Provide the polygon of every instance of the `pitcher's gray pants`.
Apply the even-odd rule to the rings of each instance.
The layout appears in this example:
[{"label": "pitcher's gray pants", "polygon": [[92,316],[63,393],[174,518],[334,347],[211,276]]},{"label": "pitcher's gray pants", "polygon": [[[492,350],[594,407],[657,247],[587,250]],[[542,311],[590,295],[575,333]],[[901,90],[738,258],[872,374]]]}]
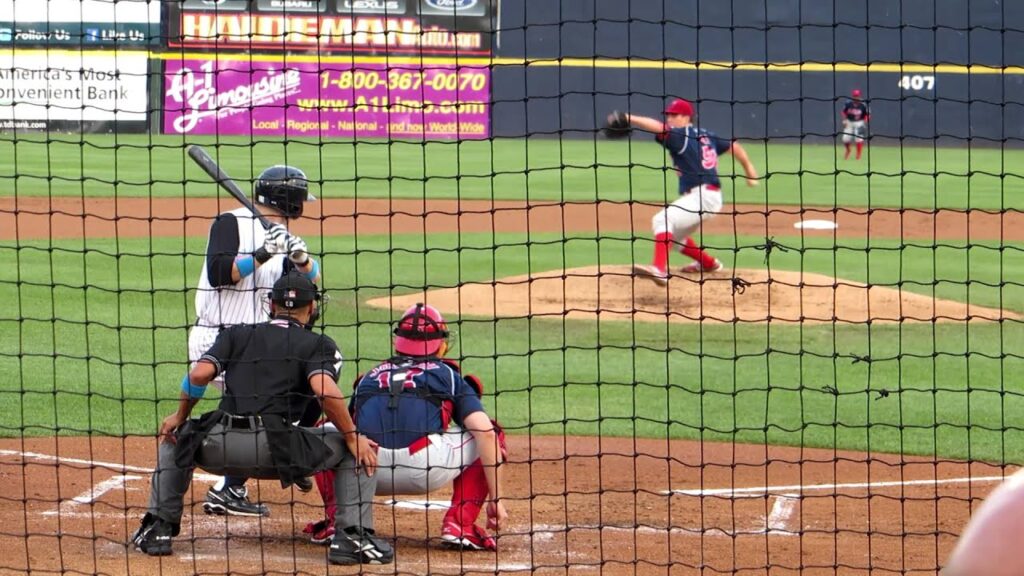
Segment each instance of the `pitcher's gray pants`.
[{"label": "pitcher's gray pants", "polygon": [[[217,424],[210,431],[201,449],[196,453],[196,466],[213,474],[241,476],[262,479],[278,479],[270,451],[265,430],[260,426],[256,430],[226,429],[223,424]],[[376,477],[369,477],[358,469],[356,460],[346,446],[340,433],[330,427],[306,428],[321,437],[334,453],[323,468],[336,470],[334,488],[338,503],[334,528],[339,532],[354,525],[373,530],[372,500],[376,490]],[[174,461],[174,445],[160,442],[157,468],[152,477],[148,513],[179,526],[183,513],[184,497],[191,483],[194,468],[178,468]]]}]

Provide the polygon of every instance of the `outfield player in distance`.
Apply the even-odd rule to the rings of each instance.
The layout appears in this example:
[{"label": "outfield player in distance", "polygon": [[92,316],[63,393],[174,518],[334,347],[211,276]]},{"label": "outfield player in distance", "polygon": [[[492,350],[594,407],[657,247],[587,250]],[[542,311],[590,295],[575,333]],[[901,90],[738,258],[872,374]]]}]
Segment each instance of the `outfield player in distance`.
[{"label": "outfield player in distance", "polygon": [[[196,321],[188,333],[189,361],[195,364],[206,351],[225,327],[264,322],[269,318],[266,295],[276,281],[294,268],[315,282],[319,277],[319,265],[308,253],[306,244],[300,237],[289,234],[284,224],[288,220],[299,218],[303,212],[304,203],[316,199],[309,194],[307,176],[298,168],[278,165],[267,168],[259,175],[254,188],[255,203],[263,208],[264,215],[275,224],[266,230],[251,212],[243,207],[220,214],[215,220],[210,230],[204,265],[199,280],[195,299]],[[228,476],[222,479],[207,492],[204,510],[209,514],[254,516],[269,515],[269,508],[249,500],[244,478]],[[310,402],[310,413],[302,422],[309,426],[319,418],[319,406]],[[299,490],[311,490],[311,483],[307,480],[297,483]],[[223,386],[223,374],[219,374],[215,385]]]},{"label": "outfield player in distance", "polygon": [[862,152],[867,136],[867,125],[870,119],[870,114],[866,103],[861,100],[861,92],[858,88],[851,91],[851,98],[846,100],[840,114],[843,126],[842,140],[845,148],[844,159],[849,159],[851,151],[851,142],[856,144],[856,159],[861,160]]},{"label": "outfield player in distance", "polygon": [[693,125],[694,112],[691,103],[682,99],[675,99],[665,110],[665,121],[632,114],[624,115],[630,125],[652,133],[670,154],[679,176],[679,198],[657,214],[652,220],[655,248],[652,265],[634,265],[634,274],[646,277],[662,287],[668,283],[669,254],[675,242],[681,243],[680,252],[695,261],[680,270],[685,273],[698,273],[713,272],[722,269],[723,264],[698,246],[691,236],[699,230],[702,221],[715,215],[722,209],[722,197],[717,168],[720,154],[732,152],[745,171],[747,186],[758,186],[758,173],[740,142],[724,140],[708,130]]},{"label": "outfield player in distance", "polygon": [[[394,331],[395,356],[357,379],[350,407],[358,430],[378,443],[377,495],[390,496],[429,493],[451,483],[453,487],[452,502],[443,520],[441,540],[446,546],[467,550],[497,550],[496,538],[475,522],[486,504],[487,528],[497,532],[508,518],[502,499],[500,463],[508,457],[503,430],[485,414],[481,403],[482,383],[476,376],[462,373],[458,363],[444,358],[447,351],[448,327],[442,315],[433,306],[417,304],[406,311]],[[315,543],[325,543],[332,537],[335,500],[333,472],[329,470],[314,477],[325,501],[328,519],[308,525],[305,531]]]},{"label": "outfield player in distance", "polygon": [[[182,380],[179,407],[161,423],[158,465],[153,475],[147,512],[131,542],[149,556],[164,556],[172,553],[172,538],[179,533],[185,498],[196,466],[211,472],[280,480],[284,487],[328,468],[334,472],[334,489],[340,499],[333,522],[336,529],[329,556],[331,564],[389,564],[395,556],[392,547],[374,534],[372,508],[377,460],[374,442],[357,432],[337,383],[343,359],[333,339],[310,330],[319,312],[319,293],[315,284],[303,273],[294,269],[275,283],[270,296],[270,320],[259,324],[240,324],[224,329]],[[191,412],[216,376],[225,375],[225,389],[217,410],[191,420]],[[332,426],[311,428],[294,425],[311,401],[321,404]]]}]

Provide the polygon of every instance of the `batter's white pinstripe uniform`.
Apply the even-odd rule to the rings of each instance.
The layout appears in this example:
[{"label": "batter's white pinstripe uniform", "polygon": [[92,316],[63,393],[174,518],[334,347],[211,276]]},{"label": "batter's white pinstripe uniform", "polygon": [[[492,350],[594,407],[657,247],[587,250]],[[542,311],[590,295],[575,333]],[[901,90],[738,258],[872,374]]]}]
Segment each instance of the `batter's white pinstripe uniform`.
[{"label": "batter's white pinstripe uniform", "polygon": [[[196,323],[189,331],[188,345],[190,362],[195,363],[212,345],[223,327],[239,324],[252,324],[269,321],[269,306],[267,295],[276,281],[283,275],[286,255],[276,255],[256,269],[254,273],[241,279],[237,284],[218,287],[211,285],[208,262],[212,257],[208,244],[195,298]],[[243,255],[252,253],[264,244],[266,232],[262,225],[245,207],[226,212],[235,216],[238,227],[238,242],[237,253]],[[214,382],[221,388],[223,381],[223,373]]]}]

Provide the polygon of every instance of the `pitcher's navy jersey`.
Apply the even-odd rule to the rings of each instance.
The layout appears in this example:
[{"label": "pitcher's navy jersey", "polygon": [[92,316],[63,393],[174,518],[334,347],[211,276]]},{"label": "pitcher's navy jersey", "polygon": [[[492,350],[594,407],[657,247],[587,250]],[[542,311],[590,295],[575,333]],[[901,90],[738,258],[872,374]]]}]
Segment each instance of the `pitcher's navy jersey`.
[{"label": "pitcher's navy jersey", "polygon": [[381,447],[392,449],[405,448],[427,435],[443,432],[452,420],[461,426],[465,417],[483,409],[477,393],[453,367],[436,358],[419,358],[399,357],[383,363],[364,375],[357,383],[352,400],[352,412],[359,432],[379,443]]},{"label": "pitcher's navy jersey", "polygon": [[862,101],[846,100],[842,112],[843,116],[849,121],[854,122],[868,119],[869,115],[869,111],[867,105]]},{"label": "pitcher's navy jersey", "polygon": [[679,193],[684,194],[701,185],[720,187],[720,181],[717,174],[718,156],[730,150],[731,142],[720,138],[712,132],[692,126],[673,128],[655,136],[670,153],[679,175]]}]

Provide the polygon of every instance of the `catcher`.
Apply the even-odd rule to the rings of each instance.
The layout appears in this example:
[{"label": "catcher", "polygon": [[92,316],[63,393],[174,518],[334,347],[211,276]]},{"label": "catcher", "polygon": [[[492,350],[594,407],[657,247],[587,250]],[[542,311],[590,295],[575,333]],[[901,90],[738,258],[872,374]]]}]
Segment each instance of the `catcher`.
[{"label": "catcher", "polygon": [[[467,550],[497,550],[496,539],[475,522],[485,504],[489,529],[497,531],[508,518],[502,499],[500,464],[507,456],[504,433],[485,413],[480,400],[482,385],[476,376],[462,374],[457,363],[443,358],[447,350],[448,329],[443,316],[432,306],[417,304],[406,311],[394,331],[395,356],[357,379],[350,407],[358,430],[378,444],[377,495],[424,494],[453,483],[452,503],[443,520],[441,540],[446,546]],[[333,469],[315,475],[315,480],[326,505],[326,519],[308,525],[304,531],[316,543],[329,543],[334,530],[335,500]]]},{"label": "catcher", "polygon": [[669,150],[679,176],[679,198],[657,214],[652,221],[655,245],[654,259],[651,265],[634,265],[634,273],[648,278],[661,286],[667,285],[669,253],[676,240],[680,240],[680,252],[693,259],[694,263],[682,268],[683,273],[700,273],[720,270],[724,264],[697,246],[691,235],[699,229],[702,221],[719,212],[722,207],[721,189],[717,169],[719,155],[732,152],[743,168],[748,187],[758,186],[758,174],[744,148],[736,141],[729,141],[692,124],[694,113],[692,105],[687,100],[675,99],[665,110],[665,121],[616,111],[609,115],[605,131],[606,136],[614,138],[624,136],[634,126],[654,134],[656,140]]},{"label": "catcher", "polygon": [[858,88],[851,91],[851,98],[846,101],[840,114],[843,126],[842,140],[845,147],[844,160],[848,160],[851,152],[851,142],[856,144],[856,159],[861,160],[862,152],[867,136],[867,124],[871,118],[868,107],[861,99],[861,92]]}]

